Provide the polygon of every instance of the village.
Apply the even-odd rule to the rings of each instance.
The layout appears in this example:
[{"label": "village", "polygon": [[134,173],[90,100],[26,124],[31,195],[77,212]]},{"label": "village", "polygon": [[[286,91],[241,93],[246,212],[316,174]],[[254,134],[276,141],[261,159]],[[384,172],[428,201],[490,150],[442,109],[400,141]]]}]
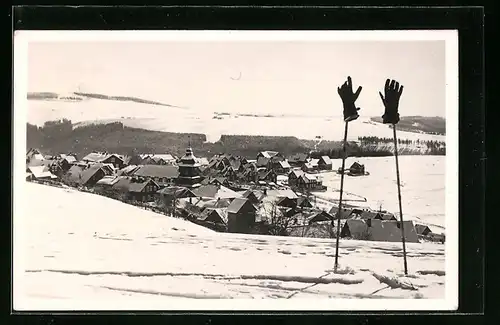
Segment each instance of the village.
[{"label": "village", "polygon": [[[318,199],[315,193],[327,191],[320,178],[323,173],[345,173],[350,176],[366,176],[365,166],[356,162],[346,170],[334,170],[332,161],[327,155],[314,159],[305,153],[286,157],[275,151],[262,151],[253,159],[227,154],[217,154],[209,159],[196,157],[190,144],[181,158],[168,154],[147,153],[128,156],[105,152],[92,152],[79,160],[74,154],[43,155],[38,149],[29,149],[26,156],[26,180],[53,186],[71,187],[83,191],[105,196],[162,214],[184,219],[219,232],[322,238],[335,238],[337,229],[333,221],[340,217],[341,221],[340,237],[349,239],[401,242],[401,226],[395,215],[389,212],[344,203],[340,212],[337,202]],[[430,241],[444,243],[445,235],[433,233],[428,226],[404,220],[405,241],[412,242]]]}]

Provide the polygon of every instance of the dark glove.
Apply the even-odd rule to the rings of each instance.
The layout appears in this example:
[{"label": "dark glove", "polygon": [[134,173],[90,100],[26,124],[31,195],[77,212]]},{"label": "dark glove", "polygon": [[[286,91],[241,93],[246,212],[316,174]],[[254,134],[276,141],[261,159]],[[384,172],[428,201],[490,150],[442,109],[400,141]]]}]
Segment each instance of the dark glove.
[{"label": "dark glove", "polygon": [[355,103],[362,89],[360,85],[355,93],[353,93],[352,88],[352,81],[350,75],[344,84],[340,87],[338,87],[338,93],[342,100],[343,104],[343,113],[345,122],[349,122],[357,119],[360,115],[356,112],[361,109],[355,106]]},{"label": "dark glove", "polygon": [[383,116],[382,116],[384,124],[396,124],[400,121],[400,117],[398,111],[399,102],[401,95],[403,91],[403,86],[398,82],[394,80],[387,79],[385,85],[385,98],[380,91],[379,93],[385,108],[385,112]]}]

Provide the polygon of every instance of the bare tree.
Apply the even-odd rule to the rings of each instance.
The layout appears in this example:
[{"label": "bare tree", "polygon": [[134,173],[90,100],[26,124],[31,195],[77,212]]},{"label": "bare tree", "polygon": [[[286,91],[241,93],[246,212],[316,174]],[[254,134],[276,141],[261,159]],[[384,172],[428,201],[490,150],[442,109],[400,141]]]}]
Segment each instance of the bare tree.
[{"label": "bare tree", "polygon": [[288,235],[287,231],[294,219],[294,217],[288,215],[279,209],[278,203],[274,201],[272,202],[267,202],[263,204],[263,209],[266,216],[266,220],[269,227],[268,228],[269,234],[272,235],[284,236]]}]

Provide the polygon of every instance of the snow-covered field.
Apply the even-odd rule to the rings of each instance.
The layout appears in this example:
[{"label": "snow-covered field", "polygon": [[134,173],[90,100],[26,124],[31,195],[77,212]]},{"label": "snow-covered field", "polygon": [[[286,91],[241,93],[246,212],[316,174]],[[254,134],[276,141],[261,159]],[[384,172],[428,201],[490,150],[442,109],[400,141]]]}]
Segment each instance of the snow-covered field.
[{"label": "snow-covered field", "polygon": [[[399,156],[402,204],[403,214],[406,220],[414,220],[419,223],[429,225],[432,230],[438,233],[444,232],[445,220],[445,180],[446,156]],[[366,198],[367,203],[351,202],[346,203],[365,205],[375,209],[381,208],[394,213],[399,212],[395,162],[394,157],[377,157],[361,158],[351,157],[346,160],[346,167],[351,166],[353,162],[357,161],[365,166],[370,175],[357,177],[345,176],[344,181],[344,190],[348,193],[343,198],[349,200],[359,200],[359,196]],[[320,174],[324,183],[329,189],[324,193],[316,193],[320,197],[339,200],[340,175],[332,172]],[[333,163],[333,169],[337,170],[343,162],[337,158]]]},{"label": "snow-covered field", "polygon": [[[348,240],[340,240],[340,265],[345,274],[333,273],[335,247],[334,240],[217,233],[185,221],[160,215],[101,196],[31,183],[15,185],[22,186],[27,204],[17,208],[14,223],[15,244],[14,249],[14,309],[38,309],[133,308],[145,303],[151,308],[169,309],[176,300],[186,298],[364,298],[416,298],[443,299],[445,292],[445,256],[444,245],[428,243],[407,244],[409,276],[403,277],[402,247],[400,243],[371,242]],[[415,289],[411,290],[390,287],[376,279],[373,273],[396,278]],[[219,309],[226,309],[223,302],[217,305]]]},{"label": "snow-covered field", "polygon": [[[300,139],[314,139],[319,136],[326,140],[332,140],[339,141],[343,139],[344,124],[341,116],[313,116],[306,113],[302,116],[292,115],[275,115],[271,117],[258,116],[254,117],[240,115],[253,112],[233,113],[229,115],[218,115],[222,119],[214,119],[214,111],[200,108],[185,108],[169,107],[138,103],[95,99],[88,99],[79,102],[28,100],[28,123],[41,125],[46,121],[68,118],[74,123],[102,123],[120,121],[126,126],[135,127],[158,131],[181,132],[192,132],[206,134],[208,142],[215,142],[219,140],[221,134],[238,135],[294,136]],[[392,138],[392,130],[386,125],[371,122],[369,116],[361,116],[359,120],[349,125],[349,140],[356,140],[360,136],[374,136]],[[419,140],[434,140],[445,141],[445,136],[423,134],[399,131],[397,136],[402,139]]]}]

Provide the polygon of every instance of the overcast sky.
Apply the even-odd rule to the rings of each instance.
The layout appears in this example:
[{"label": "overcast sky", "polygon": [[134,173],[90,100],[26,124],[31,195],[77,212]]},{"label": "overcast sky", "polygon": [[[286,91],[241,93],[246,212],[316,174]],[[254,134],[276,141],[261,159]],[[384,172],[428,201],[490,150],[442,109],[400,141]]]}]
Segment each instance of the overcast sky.
[{"label": "overcast sky", "polygon": [[362,108],[361,114],[368,116],[380,116],[384,111],[377,91],[384,89],[385,78],[395,78],[405,86],[400,105],[400,114],[406,115],[445,116],[445,41],[373,41],[353,42],[337,41],[291,42],[200,42],[78,42],[29,43],[28,91],[72,92],[76,91],[135,96],[199,110],[226,112],[253,112],[279,114],[341,115],[341,103],[336,89],[350,74],[355,88],[360,84],[364,87],[357,104]]}]

